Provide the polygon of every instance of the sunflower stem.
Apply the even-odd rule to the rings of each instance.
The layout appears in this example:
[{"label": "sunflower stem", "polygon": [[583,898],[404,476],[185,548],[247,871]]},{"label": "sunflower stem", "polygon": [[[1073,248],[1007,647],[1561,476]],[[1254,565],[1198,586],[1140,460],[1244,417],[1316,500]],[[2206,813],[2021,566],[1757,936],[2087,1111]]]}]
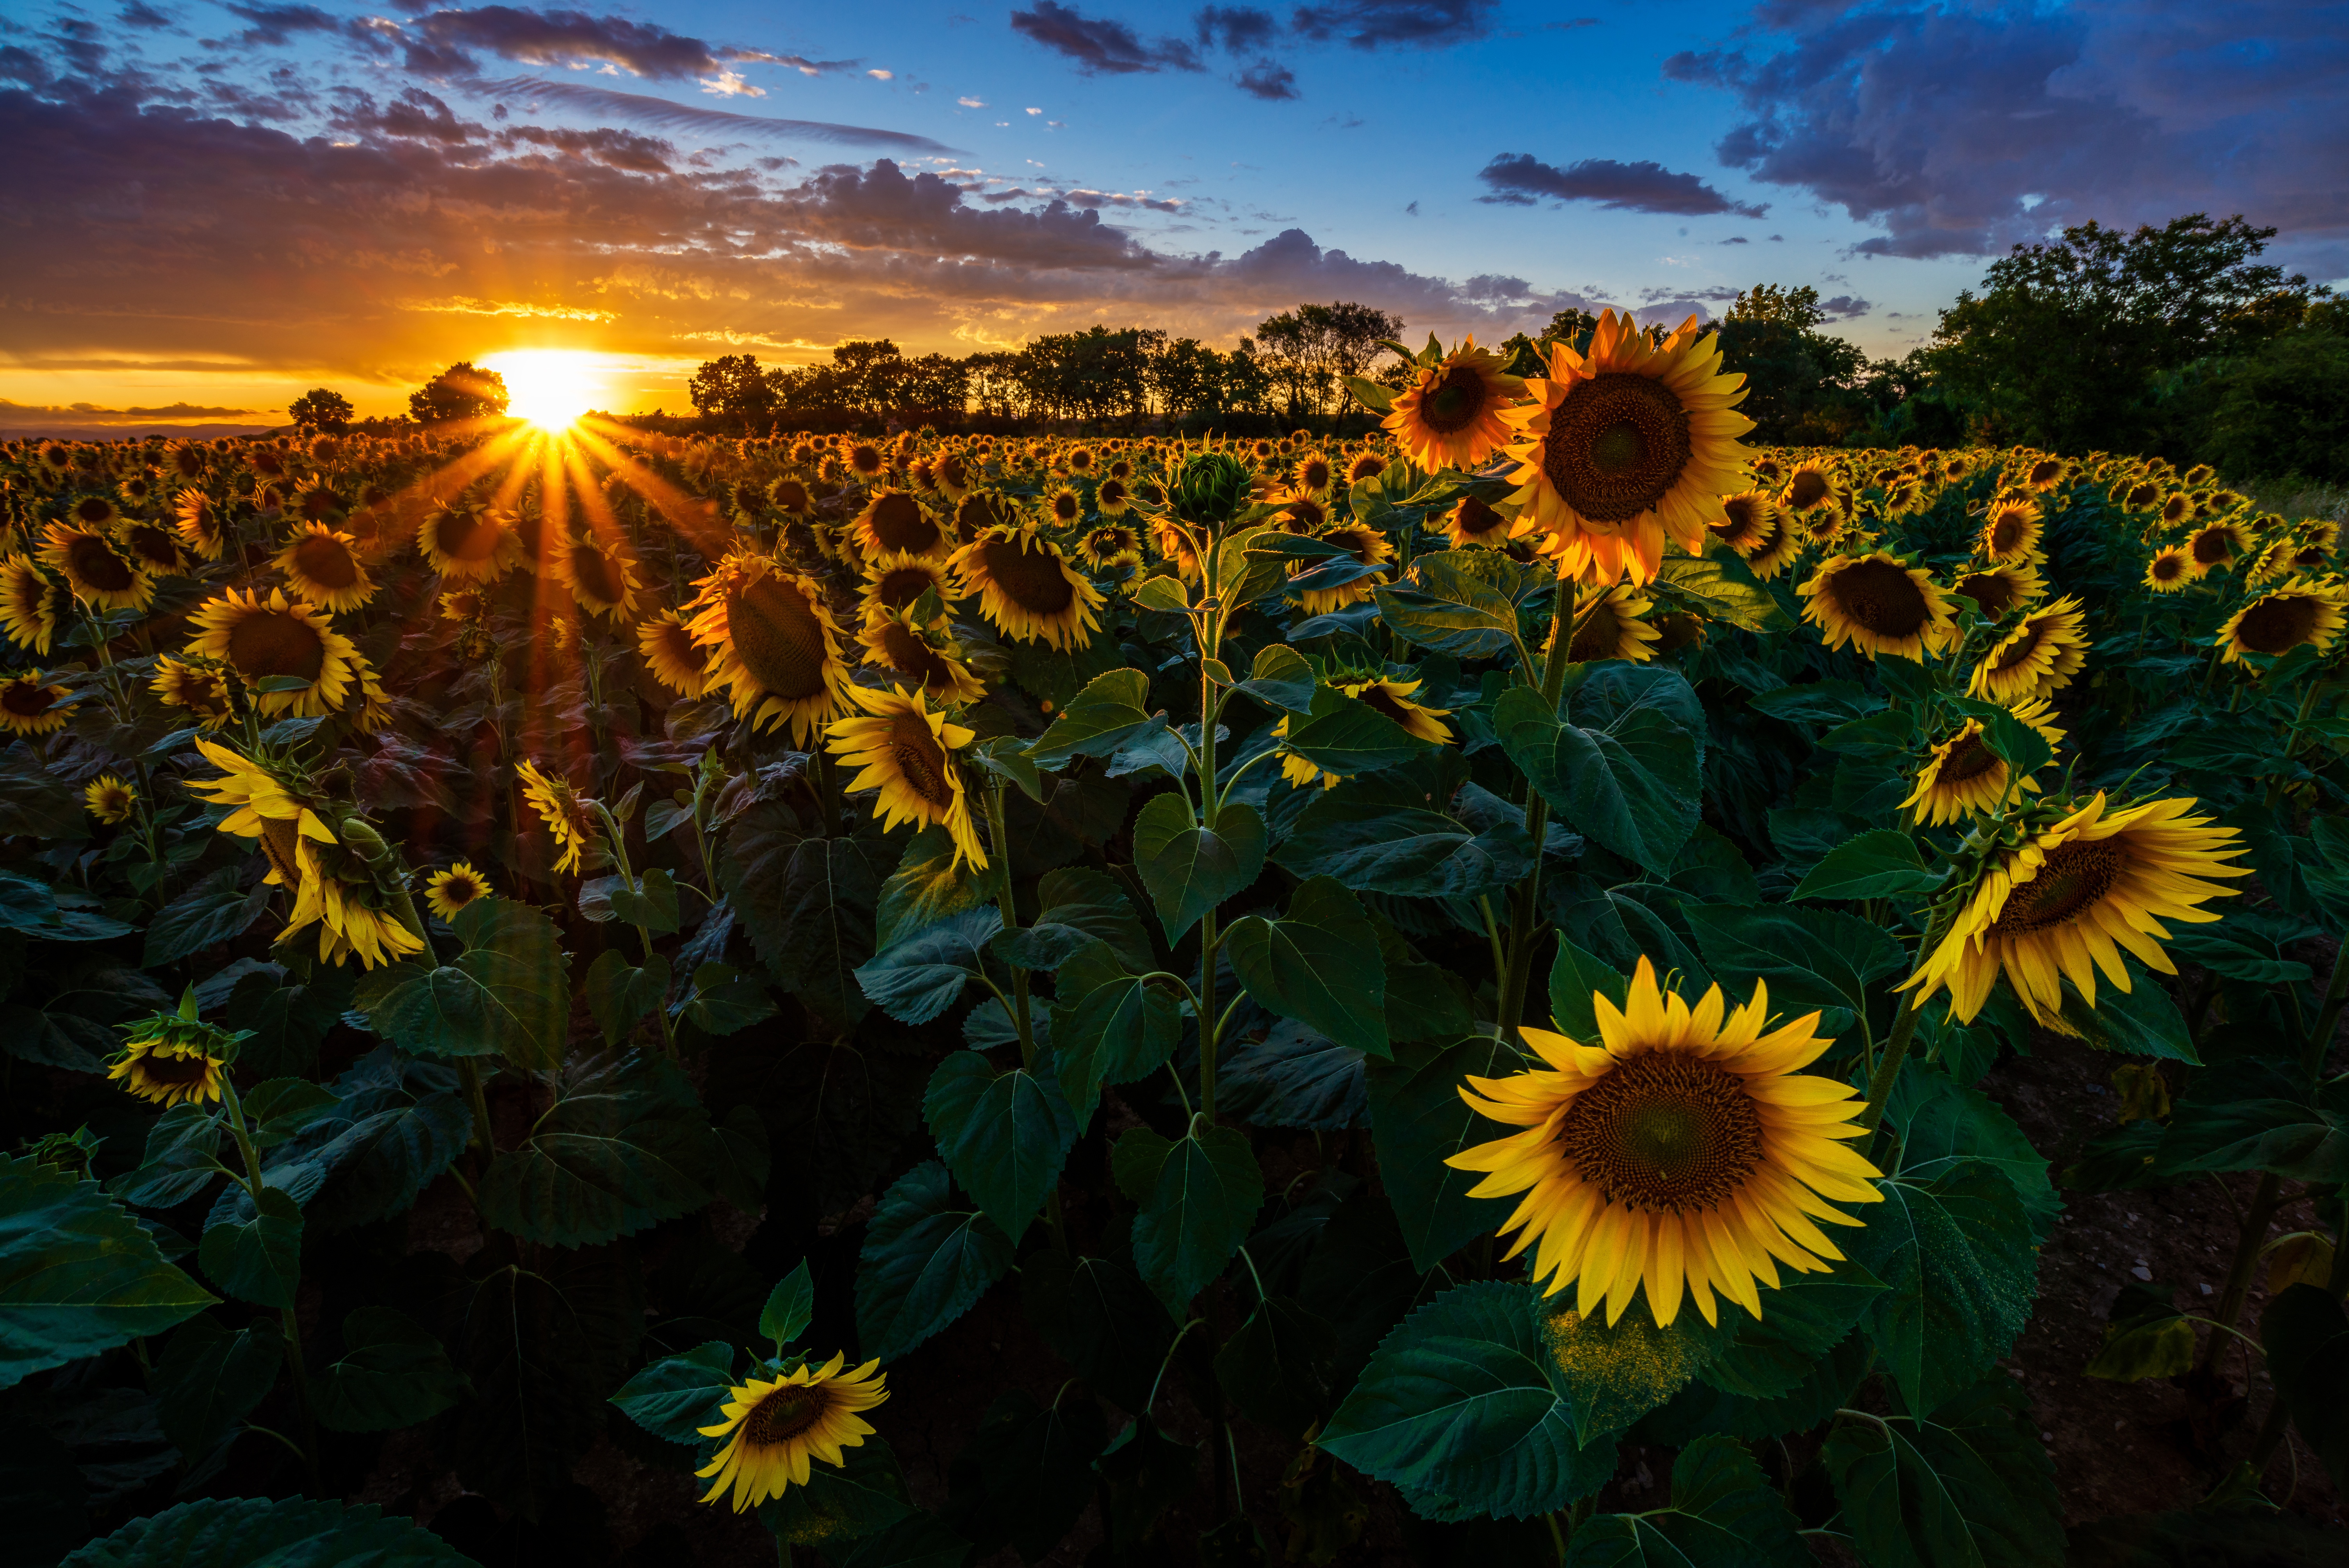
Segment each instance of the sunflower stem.
[{"label": "sunflower stem", "polygon": [[[2224,1290],[2210,1320],[2215,1324],[2231,1329],[2241,1314],[2264,1240],[2280,1202],[2281,1177],[2271,1171],[2261,1175],[2239,1232],[2238,1244]],[[2215,1333],[2209,1337],[2198,1363],[2198,1369],[2207,1371],[2213,1366],[2226,1340]]]},{"label": "sunflower stem", "polygon": [[[1870,1076],[1868,1099],[1856,1122],[1870,1135],[1861,1155],[1870,1159],[1880,1136],[1878,1129],[1887,1102],[1907,1057],[1922,1007],[1922,998],[1909,998],[1900,1007],[1890,1034]],[[1947,909],[1936,913],[1924,934],[1917,954],[1919,966],[1927,961],[1941,941],[1951,917]]]},{"label": "sunflower stem", "polygon": [[[1532,953],[1538,932],[1538,898],[1548,810],[1548,801],[1529,781],[1526,820],[1534,868],[1514,892],[1506,961],[1499,975],[1497,1022],[1502,1038],[1515,1045],[1529,984]],[[1560,586],[1564,598],[1553,618],[1541,688],[1547,706],[1554,712],[1563,687],[1575,626],[1578,584],[1571,579],[1561,579]]]},{"label": "sunflower stem", "polygon": [[[316,1434],[302,1349],[297,1307],[290,1305],[280,1309],[281,1326],[288,1368],[301,1424],[301,1449],[312,1494],[323,1497]],[[252,1140],[232,1078],[223,1071],[221,1083],[224,1119],[239,1149],[247,1175],[242,1181],[254,1207],[256,1222],[261,1216],[264,1183],[255,1144]]]}]

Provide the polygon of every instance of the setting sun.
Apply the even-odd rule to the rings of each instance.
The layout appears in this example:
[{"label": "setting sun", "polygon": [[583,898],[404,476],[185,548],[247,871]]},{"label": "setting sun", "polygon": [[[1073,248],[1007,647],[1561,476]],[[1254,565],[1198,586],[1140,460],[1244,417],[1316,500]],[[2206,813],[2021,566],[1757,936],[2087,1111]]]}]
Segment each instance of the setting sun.
[{"label": "setting sun", "polygon": [[575,423],[603,389],[603,362],[599,355],[579,350],[532,349],[512,351],[490,356],[481,363],[502,376],[509,394],[508,414],[547,429],[563,429]]}]

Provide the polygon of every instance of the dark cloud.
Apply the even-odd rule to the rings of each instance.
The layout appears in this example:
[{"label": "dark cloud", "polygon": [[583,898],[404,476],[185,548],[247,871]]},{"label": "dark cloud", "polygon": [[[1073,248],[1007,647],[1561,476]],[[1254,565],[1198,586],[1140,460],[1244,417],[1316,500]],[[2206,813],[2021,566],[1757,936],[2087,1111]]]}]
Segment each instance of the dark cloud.
[{"label": "dark cloud", "polygon": [[607,63],[650,79],[681,79],[709,74],[719,68],[719,57],[704,41],[673,33],[658,26],[567,10],[543,12],[502,5],[464,9],[444,9],[420,16],[413,26],[422,46],[438,59],[464,57],[465,50],[481,50],[507,59],[532,64],[559,66]]},{"label": "dark cloud", "polygon": [[1111,19],[1084,17],[1077,9],[1051,0],[1040,0],[1033,9],[1012,11],[1010,20],[1013,30],[1076,61],[1085,75],[1150,73],[1167,67],[1188,71],[1204,69],[1194,46],[1181,39],[1165,36],[1146,44],[1130,26]]},{"label": "dark cloud", "polygon": [[1276,60],[1265,57],[1258,59],[1236,78],[1237,84],[1242,90],[1260,99],[1279,101],[1299,98],[1294,72]]},{"label": "dark cloud", "polygon": [[780,200],[791,231],[798,236],[861,252],[912,253],[953,263],[988,262],[1034,268],[1106,267],[1120,269],[1153,266],[1156,260],[1093,211],[1057,199],[1038,212],[1005,208],[984,211],[964,205],[961,188],[933,173],[907,175],[895,162],[883,158],[867,170],[838,165],[820,170],[803,185]]},{"label": "dark cloud", "polygon": [[388,106],[378,108],[371,95],[356,93],[349,104],[331,119],[336,128],[366,136],[384,136],[435,142],[444,146],[461,146],[485,134],[481,124],[459,120],[443,100],[421,89],[409,88]]},{"label": "dark cloud", "polygon": [[1749,115],[1720,142],[1721,158],[1764,181],[1803,190],[1886,232],[1857,250],[1902,256],[1990,253],[2091,217],[2111,223],[2160,222],[2185,211],[2240,212],[2306,239],[2329,239],[2337,263],[2349,228],[2349,5],[2341,0],[2241,0],[2226,6],[2180,6],[2159,0],[2082,0],[2060,8],[2005,0],[1964,5],[1868,5],[1777,0],[1756,10],[1760,43],[1750,48],[1682,53],[1665,62],[1667,77],[1731,91]]},{"label": "dark cloud", "polygon": [[296,33],[338,31],[342,25],[338,19],[315,6],[305,5],[264,6],[231,3],[224,8],[253,25],[236,39],[239,44],[275,46],[286,45]]},{"label": "dark cloud", "polygon": [[49,66],[36,55],[17,46],[0,46],[0,80],[15,81],[35,88],[45,87],[54,79]]},{"label": "dark cloud", "polygon": [[589,158],[614,169],[648,174],[670,173],[678,153],[668,141],[608,127],[585,129],[519,126],[501,130],[494,139],[499,148],[536,147],[569,156]]},{"label": "dark cloud", "polygon": [[171,16],[143,3],[143,0],[132,0],[118,13],[119,20],[128,26],[153,29],[171,26]]},{"label": "dark cloud", "polygon": [[1280,32],[1280,25],[1268,11],[1248,6],[1231,7],[1210,5],[1197,12],[1194,18],[1198,44],[1204,47],[1220,46],[1235,53],[1261,49],[1274,41]]},{"label": "dark cloud", "polygon": [[1821,301],[1820,307],[1829,321],[1852,319],[1868,314],[1873,307],[1872,301],[1847,294],[1838,294]]},{"label": "dark cloud", "polygon": [[564,104],[590,113],[607,115],[669,129],[689,130],[720,138],[776,138],[925,153],[946,153],[952,150],[926,137],[878,129],[748,115],[678,104],[661,98],[568,83],[520,77],[478,83],[480,92]]},{"label": "dark cloud", "polygon": [[1729,212],[1759,218],[1767,208],[1733,201],[1692,174],[1671,172],[1651,160],[1631,162],[1590,158],[1559,169],[1526,154],[1505,153],[1495,156],[1478,174],[1490,190],[1481,201],[1529,206],[1543,199],[1593,201],[1608,209],[1692,216]]},{"label": "dark cloud", "polygon": [[1338,37],[1356,48],[1373,49],[1396,45],[1423,47],[1440,47],[1480,38],[1487,32],[1498,0],[1338,0],[1332,4],[1301,5],[1293,14],[1292,26],[1297,33],[1320,42]]}]

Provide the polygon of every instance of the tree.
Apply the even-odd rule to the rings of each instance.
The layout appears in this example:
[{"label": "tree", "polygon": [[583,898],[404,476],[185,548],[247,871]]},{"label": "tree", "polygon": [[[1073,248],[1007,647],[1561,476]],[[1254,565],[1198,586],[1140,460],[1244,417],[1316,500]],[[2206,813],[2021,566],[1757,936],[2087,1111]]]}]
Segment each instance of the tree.
[{"label": "tree", "polygon": [[410,415],[421,423],[434,423],[502,416],[508,405],[508,392],[501,374],[477,366],[470,361],[459,361],[443,371],[409,397]]},{"label": "tree", "polygon": [[2236,482],[2295,478],[2333,484],[2349,484],[2349,338],[2335,325],[2342,309],[2333,304],[2311,310],[2307,325],[2268,341],[2253,353],[2223,367],[2213,379],[2211,405],[2199,454]]},{"label": "tree", "polygon": [[1402,317],[1355,303],[1302,305],[1263,321],[1255,335],[1265,367],[1286,394],[1290,415],[1321,411],[1338,393],[1343,377],[1358,375],[1381,352],[1381,343],[1398,338],[1406,326]]},{"label": "tree", "polygon": [[705,416],[756,417],[771,412],[777,402],[776,390],[751,355],[725,356],[699,366],[688,385],[688,395],[697,411]]},{"label": "tree", "polygon": [[849,340],[833,346],[832,373],[834,393],[840,406],[859,412],[877,412],[889,407],[889,387],[903,362],[901,352],[893,340]]},{"label": "tree", "polygon": [[338,433],[347,428],[355,413],[354,406],[346,397],[328,388],[320,387],[313,389],[291,402],[288,414],[296,424]]},{"label": "tree", "polygon": [[1860,387],[1867,358],[1854,344],[1816,330],[1826,319],[1816,287],[1787,288],[1764,284],[1740,294],[1718,327],[1723,369],[1746,375],[1746,394],[1737,410],[1755,421],[1754,440],[1778,445],[1838,445],[1872,422],[1876,410]]}]

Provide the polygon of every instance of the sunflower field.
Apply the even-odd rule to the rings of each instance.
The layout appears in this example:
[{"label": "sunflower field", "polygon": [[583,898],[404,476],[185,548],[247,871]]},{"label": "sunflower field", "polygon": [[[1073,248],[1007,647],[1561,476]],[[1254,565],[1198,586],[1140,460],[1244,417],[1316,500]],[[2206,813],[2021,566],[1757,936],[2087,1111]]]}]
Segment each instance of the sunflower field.
[{"label": "sunflower field", "polygon": [[[2349,1081],[2335,1045],[2349,975],[2339,523],[2265,514],[2209,474],[2120,454],[1756,449],[1713,337],[1609,317],[1523,378],[1474,343],[1408,352],[1404,387],[1351,384],[1382,428],[1364,440],[648,435],[619,424],[3,448],[0,718],[0,1408],[13,1563],[1155,1563],[1977,1564],[2314,1561],[2305,1511],[2349,1481]],[[2169,1511],[2098,1521],[2066,1496],[2017,1348],[2043,1314],[2086,1326],[2067,1382],[2172,1383],[2194,1438]],[[2207,1275],[2057,1298],[2042,1277],[2072,1210],[2110,1196],[2215,1228]],[[2042,1148],[1985,1087],[2023,1062],[2095,1060]]]}]

